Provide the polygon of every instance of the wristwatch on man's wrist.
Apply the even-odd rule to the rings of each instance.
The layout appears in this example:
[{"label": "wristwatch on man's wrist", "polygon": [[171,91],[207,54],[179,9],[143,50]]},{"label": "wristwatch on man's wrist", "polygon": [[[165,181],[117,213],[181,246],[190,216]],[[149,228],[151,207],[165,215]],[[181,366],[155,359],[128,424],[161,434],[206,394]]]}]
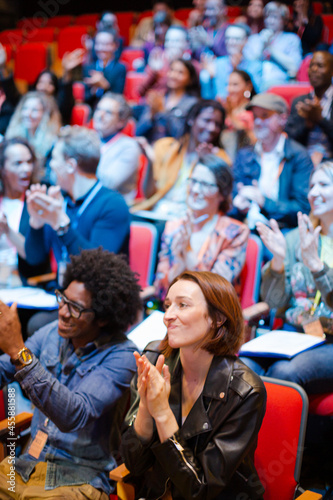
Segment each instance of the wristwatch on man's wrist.
[{"label": "wristwatch on man's wrist", "polygon": [[70,221],[67,222],[63,223],[60,224],[60,225],[56,231],[56,232],[58,236],[62,236],[66,234],[68,232],[70,225]]},{"label": "wristwatch on man's wrist", "polygon": [[33,353],[26,347],[25,347],[20,350],[15,358],[10,360],[13,365],[20,368],[31,364],[33,360]]}]

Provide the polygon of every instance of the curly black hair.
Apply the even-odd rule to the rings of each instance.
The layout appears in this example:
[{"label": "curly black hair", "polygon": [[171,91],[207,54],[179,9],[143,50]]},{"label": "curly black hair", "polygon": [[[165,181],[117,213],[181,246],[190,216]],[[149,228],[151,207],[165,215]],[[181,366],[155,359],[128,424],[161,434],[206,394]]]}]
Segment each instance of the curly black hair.
[{"label": "curly black hair", "polygon": [[128,326],[134,323],[136,319],[138,310],[143,306],[139,295],[140,289],[137,276],[130,268],[123,256],[116,255],[99,247],[95,249],[83,250],[80,255],[72,255],[66,269],[64,276],[63,288],[67,288],[73,280],[83,283],[85,287],[92,295],[92,308],[95,310],[96,318],[106,321],[106,328],[110,328],[112,333],[123,333],[127,330]]}]

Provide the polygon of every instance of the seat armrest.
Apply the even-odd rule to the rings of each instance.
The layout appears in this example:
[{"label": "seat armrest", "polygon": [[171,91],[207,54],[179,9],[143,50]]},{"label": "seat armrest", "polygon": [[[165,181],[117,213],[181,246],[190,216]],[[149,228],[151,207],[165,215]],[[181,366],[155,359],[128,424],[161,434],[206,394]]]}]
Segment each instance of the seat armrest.
[{"label": "seat armrest", "polygon": [[134,500],[135,496],[135,491],[133,485],[124,483],[124,480],[129,473],[128,469],[126,468],[125,464],[121,464],[121,465],[114,469],[110,471],[109,476],[110,479],[117,482],[117,495],[119,500]]},{"label": "seat armrest", "polygon": [[126,467],[124,463],[121,464],[121,465],[110,471],[109,476],[109,478],[115,481],[123,481],[123,479],[129,474],[129,470]]},{"label": "seat armrest", "polygon": [[[23,412],[15,416],[15,433],[17,434],[29,427],[32,419],[33,413],[27,412]],[[5,419],[0,421],[0,441],[2,441],[4,437],[6,437],[8,433],[8,420],[7,418]]]},{"label": "seat armrest", "polygon": [[322,500],[322,495],[311,491],[307,490],[299,496],[298,495],[297,500]]},{"label": "seat armrest", "polygon": [[51,272],[43,275],[40,275],[28,278],[27,280],[27,284],[30,286],[37,286],[42,283],[45,283],[51,281],[56,280],[56,276],[57,277],[55,272]]}]

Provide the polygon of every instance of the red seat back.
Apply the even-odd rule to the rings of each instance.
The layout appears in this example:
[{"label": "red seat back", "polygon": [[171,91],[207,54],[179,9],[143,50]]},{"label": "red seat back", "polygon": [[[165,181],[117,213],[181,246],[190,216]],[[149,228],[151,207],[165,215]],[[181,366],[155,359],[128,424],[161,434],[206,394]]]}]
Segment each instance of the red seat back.
[{"label": "red seat back", "polygon": [[250,235],[247,246],[245,263],[240,276],[241,287],[240,294],[241,305],[243,309],[252,305],[258,302],[259,298],[260,285],[261,269],[263,261],[263,246],[259,237],[255,235]]},{"label": "red seat back", "polygon": [[186,22],[192,9],[190,8],[179,8],[181,9],[177,9],[174,13],[174,17],[179,20],[186,24]]},{"label": "red seat back", "polygon": [[141,98],[138,91],[138,86],[143,82],[146,77],[146,73],[140,73],[129,71],[126,75],[124,92],[124,96],[126,100],[131,101],[135,103],[139,102]]},{"label": "red seat back", "polygon": [[129,44],[130,29],[134,22],[134,13],[132,12],[116,12],[115,15],[116,15],[119,28],[120,35],[124,38],[124,44],[127,45]]},{"label": "red seat back", "polygon": [[333,14],[324,14],[323,16],[322,14],[323,23],[324,21],[325,32],[323,37],[325,42],[330,44],[333,38]]},{"label": "red seat back", "polygon": [[44,42],[51,43],[55,41],[56,28],[52,27],[48,27],[44,28],[36,28],[32,30],[28,30],[26,33],[26,41],[29,42]]},{"label": "red seat back", "polygon": [[297,76],[296,78],[298,82],[309,82],[308,70],[309,68],[310,62],[312,58],[312,54],[308,54],[303,60],[297,74]]},{"label": "red seat back", "polygon": [[50,27],[62,28],[66,27],[70,25],[72,21],[72,16],[70,15],[61,15],[63,16],[58,16],[50,17],[47,21],[47,26]]},{"label": "red seat back", "polygon": [[333,393],[326,393],[324,394],[317,394],[309,396],[309,413],[324,416],[333,416]]},{"label": "red seat back", "polygon": [[303,452],[303,447],[305,436],[308,407],[308,400],[305,392],[298,384],[263,377],[267,393],[267,406],[265,416],[258,437],[258,444],[255,454],[255,465],[261,481],[265,489],[264,500],[274,500],[278,499],[289,500],[294,499],[295,489],[299,479]]},{"label": "red seat back", "polygon": [[91,14],[84,14],[80,15],[75,18],[74,23],[76,25],[88,25],[94,27],[95,27],[98,20],[100,16],[98,13],[95,13]]},{"label": "red seat back", "polygon": [[137,221],[131,223],[130,232],[129,257],[129,261],[131,269],[139,274],[139,283],[142,288],[152,285],[157,255],[158,243],[158,235],[157,230],[153,224],[146,222],[135,222]]},{"label": "red seat back", "polygon": [[89,31],[89,26],[70,26],[64,28],[59,31],[58,42],[58,56],[61,60],[66,52],[70,52],[76,49],[83,47],[82,41],[82,37]]},{"label": "red seat back", "polygon": [[72,125],[85,126],[89,123],[91,113],[91,109],[89,105],[84,103],[79,103],[74,105],[72,111],[71,116],[71,120],[70,124]]},{"label": "red seat back", "polygon": [[29,84],[33,84],[41,71],[48,67],[49,62],[48,57],[48,48],[46,43],[38,42],[33,42],[21,46],[17,48],[15,59],[15,65],[14,78],[24,80]]},{"label": "red seat back", "polygon": [[295,84],[283,85],[272,87],[268,90],[269,93],[273,93],[280,96],[285,99],[290,106],[295,97],[306,94],[310,92],[312,88],[310,84],[304,83],[298,83],[300,84]]},{"label": "red seat back", "polygon": [[127,48],[123,50],[119,60],[124,64],[125,64],[127,71],[134,71],[138,69],[138,66],[142,67],[145,65],[144,58],[144,51],[141,49],[129,48]]},{"label": "red seat back", "polygon": [[0,43],[9,45],[13,48],[18,46],[23,42],[24,36],[24,35],[21,29],[16,29],[12,30],[5,30],[1,32],[0,33]]}]

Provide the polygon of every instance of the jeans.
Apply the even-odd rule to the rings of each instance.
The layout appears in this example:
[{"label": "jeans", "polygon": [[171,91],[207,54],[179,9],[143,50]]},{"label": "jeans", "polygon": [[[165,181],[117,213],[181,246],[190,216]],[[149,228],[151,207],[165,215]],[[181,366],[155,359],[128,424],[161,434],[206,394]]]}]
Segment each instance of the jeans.
[{"label": "jeans", "polygon": [[308,394],[320,394],[328,392],[333,392],[333,343],[329,344],[324,344],[303,352],[291,359],[281,359],[261,357],[240,357],[241,360],[257,374],[265,376],[294,382],[303,387]]}]

